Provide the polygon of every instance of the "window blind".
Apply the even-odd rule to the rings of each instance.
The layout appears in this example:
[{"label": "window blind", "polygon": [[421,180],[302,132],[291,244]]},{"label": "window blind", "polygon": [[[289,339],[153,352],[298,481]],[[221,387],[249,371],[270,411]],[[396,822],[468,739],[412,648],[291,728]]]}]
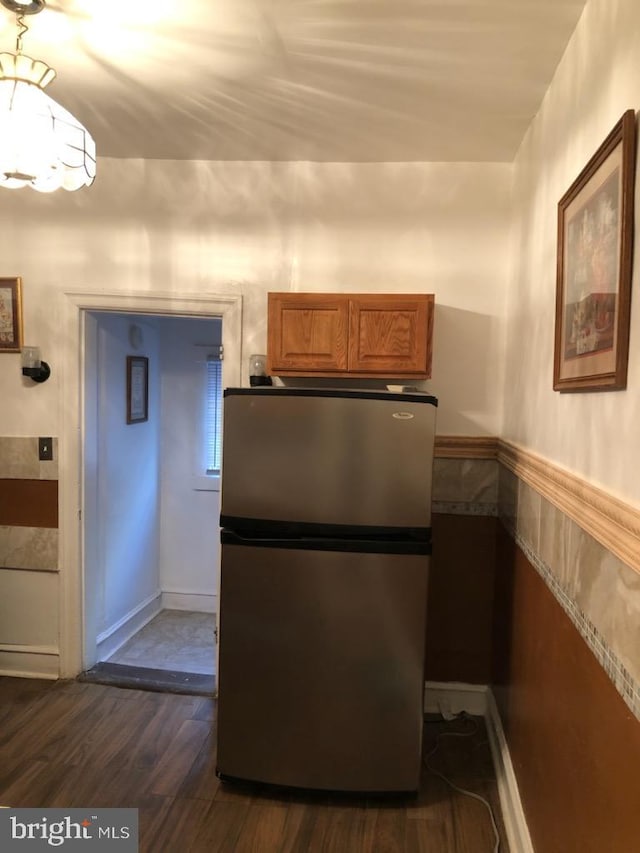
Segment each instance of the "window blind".
[{"label": "window blind", "polygon": [[216,475],[220,474],[221,454],[222,408],[222,354],[221,347],[218,351],[209,353],[206,358],[206,394],[205,417],[205,469],[207,475]]}]

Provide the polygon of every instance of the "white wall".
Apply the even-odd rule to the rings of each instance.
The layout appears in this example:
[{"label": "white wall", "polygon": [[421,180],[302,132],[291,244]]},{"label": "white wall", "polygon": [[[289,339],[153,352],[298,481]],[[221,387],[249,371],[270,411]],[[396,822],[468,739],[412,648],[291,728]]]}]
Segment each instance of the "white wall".
[{"label": "white wall", "polygon": [[96,185],[80,192],[42,195],[25,190],[0,196],[0,247],[5,273],[23,275],[26,342],[39,344],[54,373],[36,396],[21,386],[16,356],[4,356],[0,380],[0,398],[7,402],[0,413],[0,434],[59,434],[59,366],[64,343],[58,332],[59,293],[66,290],[90,289],[123,292],[181,294],[226,293],[243,294],[243,353],[264,352],[266,337],[266,293],[273,289],[435,292],[436,300],[434,373],[431,387],[441,400],[438,429],[441,433],[496,434],[501,429],[501,376],[511,168],[508,164],[405,164],[241,163],[100,160]]},{"label": "white wall", "polygon": [[[555,312],[557,203],[627,108],[640,108],[640,4],[635,0],[590,0],[575,32],[538,115],[527,134],[515,162],[516,229],[514,235],[514,275],[509,285],[508,336],[506,386],[505,437],[528,447],[634,504],[640,505],[640,444],[637,439],[640,418],[640,245],[636,231],[629,357],[628,385],[625,391],[561,394],[552,390]],[[640,214],[640,182],[636,179],[636,223]]]},{"label": "white wall", "polygon": [[216,609],[218,563],[219,559],[219,483],[215,481],[205,485],[198,469],[198,452],[202,447],[202,428],[206,348],[203,344],[221,344],[221,321],[190,318],[156,318],[160,339],[162,383],[161,417],[162,424],[160,464],[160,582],[165,606],[201,610]]},{"label": "white wall", "polygon": [[[137,352],[132,349],[128,337],[130,321],[125,317],[103,313],[97,316],[97,449],[96,508],[97,512],[95,565],[87,565],[87,572],[94,575],[95,602],[88,602],[97,609],[96,627],[99,634],[106,632],[152,597],[159,593],[159,524],[160,514],[159,481],[160,417],[159,349],[158,334],[152,324],[144,325],[144,343]],[[126,355],[142,355],[149,358],[149,421],[126,424]]]}]

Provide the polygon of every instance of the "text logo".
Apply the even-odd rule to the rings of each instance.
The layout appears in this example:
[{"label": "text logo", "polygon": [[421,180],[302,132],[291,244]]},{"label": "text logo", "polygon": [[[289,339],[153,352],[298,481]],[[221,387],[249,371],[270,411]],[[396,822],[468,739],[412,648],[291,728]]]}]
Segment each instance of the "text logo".
[{"label": "text logo", "polygon": [[138,853],[138,809],[10,809],[0,809],[0,850],[4,853],[35,853],[54,850],[91,852],[96,851],[111,851],[119,853]]}]

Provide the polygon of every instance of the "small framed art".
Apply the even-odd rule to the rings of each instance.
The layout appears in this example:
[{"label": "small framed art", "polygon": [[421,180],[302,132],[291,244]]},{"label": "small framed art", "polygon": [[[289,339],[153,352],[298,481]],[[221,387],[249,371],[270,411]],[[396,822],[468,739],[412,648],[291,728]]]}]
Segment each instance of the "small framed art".
[{"label": "small framed art", "polygon": [[127,356],[126,363],[127,374],[126,393],[127,397],[126,416],[127,425],[141,422],[148,421],[148,358],[141,356]]},{"label": "small framed art", "polygon": [[12,278],[0,278],[0,352],[16,353],[21,351],[23,342],[22,305],[22,284],[20,276]]}]

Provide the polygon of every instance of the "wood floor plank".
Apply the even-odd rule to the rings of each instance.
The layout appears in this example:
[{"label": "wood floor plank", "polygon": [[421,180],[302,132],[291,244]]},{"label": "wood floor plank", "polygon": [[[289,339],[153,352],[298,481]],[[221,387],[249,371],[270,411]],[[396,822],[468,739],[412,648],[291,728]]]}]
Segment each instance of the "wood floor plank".
[{"label": "wood floor plank", "polygon": [[[415,819],[408,822],[406,827],[405,850],[417,853],[455,853],[455,841],[446,824],[435,822],[431,820]],[[484,851],[476,851],[476,853],[484,853]],[[492,853],[488,849],[487,853]]]},{"label": "wood floor plank", "polygon": [[210,728],[206,722],[188,719],[183,722],[164,755],[151,775],[149,782],[149,791],[154,794],[169,796],[175,796],[192,766],[209,732]]},{"label": "wood floor plank", "polygon": [[158,853],[158,851],[187,851],[192,850],[209,808],[209,804],[201,800],[195,800],[177,798],[170,800],[170,806],[164,810],[155,822],[152,829],[145,829],[144,836],[144,844],[140,846],[140,850],[147,850],[151,853]]},{"label": "wood floor plank", "polygon": [[[478,851],[485,851],[489,853],[494,850],[495,839],[488,811],[482,803],[475,799],[454,792],[453,796],[454,808],[454,824],[457,853],[478,853]],[[473,792],[487,798],[486,783],[478,783],[479,790]],[[501,847],[502,852],[506,850],[506,844]]]},{"label": "wood floor plank", "polygon": [[300,851],[309,851],[309,853],[317,853],[322,850],[328,822],[328,807],[299,802],[292,802],[287,809],[282,837],[281,853],[300,853]]},{"label": "wood floor plank", "polygon": [[216,800],[210,805],[193,844],[190,853],[228,853],[235,850],[238,839],[250,810],[249,802],[221,802]]},{"label": "wood floor plank", "polygon": [[149,721],[136,747],[132,760],[135,766],[152,770],[164,756],[181,725],[186,719],[190,719],[195,705],[191,702],[186,703],[191,697],[169,694],[155,694],[148,693],[156,698],[152,706]]},{"label": "wood floor plank", "polygon": [[45,783],[42,779],[49,766],[46,762],[28,760],[19,763],[15,762],[3,762],[2,771],[0,775],[0,805],[15,807],[37,807],[43,803]]},{"label": "wood floor plank", "polygon": [[372,853],[405,853],[407,849],[407,822],[404,809],[396,807],[379,809],[375,827],[375,838],[371,849]]},{"label": "wood floor plank", "polygon": [[249,810],[235,843],[234,853],[278,853],[281,847],[288,806],[279,805],[256,805]]},{"label": "wood floor plank", "polygon": [[207,697],[201,697],[197,706],[194,710],[192,717],[192,719],[197,719],[212,722],[216,719],[216,702],[213,698]]},{"label": "wood floor plank", "polygon": [[221,784],[216,773],[216,742],[214,733],[210,733],[206,738],[191,768],[185,777],[176,795],[184,798],[201,799],[211,802],[215,798]]}]

